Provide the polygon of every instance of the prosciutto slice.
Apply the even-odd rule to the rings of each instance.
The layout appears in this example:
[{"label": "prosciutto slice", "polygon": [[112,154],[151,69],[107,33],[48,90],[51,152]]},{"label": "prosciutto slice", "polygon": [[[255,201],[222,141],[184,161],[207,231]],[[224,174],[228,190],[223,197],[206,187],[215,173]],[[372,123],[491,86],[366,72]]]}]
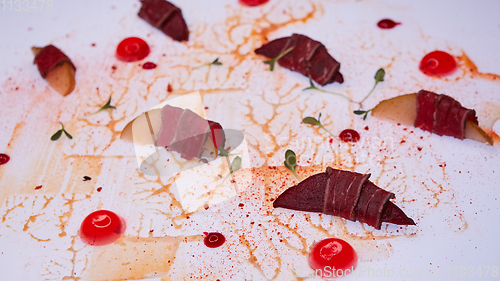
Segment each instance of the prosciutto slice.
[{"label": "prosciutto slice", "polygon": [[141,0],[142,5],[138,15],[147,22],[154,26],[173,39],[177,41],[187,41],[189,36],[189,32],[181,11],[179,8],[167,1],[163,0]]},{"label": "prosciutto slice", "polygon": [[306,36],[294,33],[291,37],[287,37],[276,39],[266,44],[255,50],[255,53],[274,59],[291,48],[293,49],[277,61],[281,66],[300,73],[306,76],[309,76],[320,85],[324,85],[335,82],[343,83],[343,76],[339,71],[340,67],[340,63],[335,60],[327,51],[324,45]]},{"label": "prosciutto slice", "polygon": [[69,63],[76,72],[76,68],[72,62],[61,50],[56,47],[52,45],[48,45],[40,50],[40,51],[35,57],[34,62],[37,66],[40,73],[43,78],[46,78],[47,75],[51,70],[65,62]]},{"label": "prosciutto slice", "polygon": [[185,160],[190,160],[194,158],[199,158],[203,153],[205,148],[205,144],[210,137],[214,147],[218,149],[224,148],[225,140],[225,135],[223,129],[219,123],[204,119],[189,109],[183,109],[167,105],[162,108],[161,116],[162,123],[160,130],[157,135],[156,145],[165,147],[168,151],[177,151]]},{"label": "prosciutto slice", "polygon": [[295,210],[322,213],[330,215],[337,216],[353,221],[360,221],[380,230],[382,222],[391,223],[401,225],[415,225],[414,221],[405,215],[403,211],[389,200],[395,198],[394,194],[378,187],[369,180],[370,174],[366,175],[348,171],[339,170],[327,167],[326,171],[312,176],[299,183],[299,184],[286,190],[274,201],[273,206]]},{"label": "prosciutto slice", "polygon": [[417,115],[414,126],[439,135],[446,135],[461,139],[465,139],[465,124],[467,119],[477,125],[478,123],[475,111],[471,109],[464,108],[459,102],[448,96],[443,94],[439,95],[430,91],[420,90],[417,94]]}]

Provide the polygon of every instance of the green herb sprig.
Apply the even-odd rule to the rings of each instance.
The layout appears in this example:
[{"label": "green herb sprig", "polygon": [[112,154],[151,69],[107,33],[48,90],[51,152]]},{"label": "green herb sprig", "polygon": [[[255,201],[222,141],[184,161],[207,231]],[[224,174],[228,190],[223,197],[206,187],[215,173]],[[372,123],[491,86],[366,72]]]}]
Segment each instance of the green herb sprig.
[{"label": "green herb sprig", "polygon": [[[378,83],[384,81],[385,75],[385,71],[383,68],[379,68],[381,69],[378,69],[374,77],[375,79],[375,83],[372,89],[369,93],[364,99],[359,102],[359,105],[362,106],[362,104],[372,93],[375,89]],[[364,110],[358,109],[360,110],[355,110],[353,113],[357,115],[363,115],[363,120],[366,120],[368,113],[372,111],[373,108],[368,110]]]},{"label": "green herb sprig", "polygon": [[366,120],[368,113],[372,111],[372,109],[368,110],[355,110],[353,113],[357,115],[364,115],[363,118],[363,120]]},{"label": "green herb sprig", "polygon": [[285,153],[285,159],[284,163],[285,167],[289,169],[297,179],[300,183],[301,179],[296,173],[297,161],[296,154],[291,150],[287,150]]},{"label": "green herb sprig", "polygon": [[270,71],[272,71],[274,70],[274,66],[277,61],[278,61],[293,50],[294,48],[293,46],[289,48],[282,53],[278,55],[278,56],[273,59],[266,61],[264,61],[265,64],[269,64],[270,66]]},{"label": "green herb sprig", "polygon": [[95,115],[96,114],[102,111],[109,109],[116,109],[116,107],[112,105],[111,104],[111,97],[110,95],[109,99],[105,105],[100,108],[100,109],[95,112],[88,115],[87,116]]},{"label": "green herb sprig", "polygon": [[316,90],[322,92],[331,94],[336,95],[342,97],[346,99],[350,102],[354,102],[353,100],[342,94],[334,92],[321,89],[315,86],[311,77],[309,77],[310,86],[306,88],[303,89],[303,91],[310,90]]},{"label": "green herb sprig", "polygon": [[60,122],[59,123],[61,124],[62,128],[56,132],[56,133],[51,136],[51,140],[54,141],[58,140],[61,136],[63,132],[69,139],[70,139],[74,138],[64,129],[64,125]]},{"label": "green herb sprig", "polygon": [[194,68],[194,69],[198,69],[199,68],[208,66],[213,65],[223,65],[221,64],[223,63],[219,62],[219,58],[216,58],[215,60],[210,63],[203,64]]},{"label": "green herb sprig", "polygon": [[385,75],[385,71],[383,68],[379,68],[381,69],[378,69],[374,77],[375,79],[375,83],[373,87],[369,93],[364,99],[359,102],[359,104],[362,104],[372,93],[375,89],[379,82],[385,81],[384,80]]},{"label": "green herb sprig", "polygon": [[242,160],[240,156],[236,156],[231,163],[229,167],[230,172],[228,173],[221,183],[221,185],[226,181],[228,177],[241,168]]},{"label": "green herb sprig", "polygon": [[335,138],[336,136],[334,135],[322,125],[320,121],[321,115],[321,113],[319,113],[319,115],[318,119],[317,119],[313,117],[307,117],[303,118],[302,122],[306,124],[312,125],[314,126],[318,126],[325,130],[327,132],[333,137]]}]

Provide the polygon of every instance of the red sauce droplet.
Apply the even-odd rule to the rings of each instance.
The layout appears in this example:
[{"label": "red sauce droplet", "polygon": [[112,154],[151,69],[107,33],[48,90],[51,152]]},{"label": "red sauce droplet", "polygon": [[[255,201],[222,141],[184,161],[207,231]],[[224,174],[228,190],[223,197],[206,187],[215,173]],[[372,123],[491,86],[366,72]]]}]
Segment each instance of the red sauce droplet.
[{"label": "red sauce droplet", "polygon": [[325,278],[334,278],[344,276],[349,274],[357,268],[358,257],[356,252],[350,244],[343,240],[336,238],[327,238],[317,243],[310,252],[308,259],[310,267],[315,270],[317,276]]},{"label": "red sauce droplet", "polygon": [[398,22],[394,22],[393,20],[389,19],[382,19],[384,20],[380,20],[377,24],[378,27],[382,29],[391,29],[395,27],[396,25],[400,25],[402,23]]},{"label": "red sauce droplet", "polygon": [[253,7],[254,6],[258,6],[266,3],[270,0],[239,0],[240,3],[247,6]]},{"label": "red sauce droplet", "polygon": [[150,49],[148,45],[145,41],[140,38],[136,37],[129,37],[120,42],[117,48],[116,53],[116,57],[120,60],[126,62],[132,62],[144,59],[150,52]]},{"label": "red sauce droplet", "polygon": [[360,140],[360,136],[358,132],[352,129],[345,129],[340,133],[339,137],[342,141],[347,142],[356,142]]},{"label": "red sauce droplet", "polygon": [[219,247],[223,245],[225,241],[225,237],[220,233],[216,232],[212,232],[210,233],[204,232],[205,237],[204,239],[204,243],[207,247],[211,248],[215,248]]},{"label": "red sauce droplet", "polygon": [[425,74],[429,76],[445,76],[450,74],[454,72],[457,68],[456,61],[454,57],[447,53],[442,51],[434,51],[424,56],[420,63],[419,69]]},{"label": "red sauce droplet", "polygon": [[154,69],[158,66],[155,63],[151,62],[147,62],[143,64],[142,68],[148,70],[150,69]]},{"label": "red sauce droplet", "polygon": [[87,216],[83,221],[80,228],[80,236],[83,242],[88,244],[97,246],[110,244],[117,240],[123,233],[125,229],[125,224],[119,216],[113,212],[106,210],[100,210],[92,213]]},{"label": "red sauce droplet", "polygon": [[8,155],[4,154],[0,154],[0,165],[6,164],[10,159],[10,157]]}]

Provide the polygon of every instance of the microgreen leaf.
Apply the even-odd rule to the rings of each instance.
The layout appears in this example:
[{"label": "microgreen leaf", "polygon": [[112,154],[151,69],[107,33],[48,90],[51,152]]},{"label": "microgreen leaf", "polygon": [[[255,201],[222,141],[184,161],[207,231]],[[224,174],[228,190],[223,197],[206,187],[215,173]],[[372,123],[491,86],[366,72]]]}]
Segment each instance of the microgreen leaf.
[{"label": "microgreen leaf", "polygon": [[375,83],[373,87],[366,97],[358,103],[361,105],[372,93],[375,89],[378,83],[384,81],[385,74],[385,70],[383,68],[379,68],[381,69],[378,69],[374,77],[375,79]]},{"label": "microgreen leaf", "polygon": [[71,139],[73,138],[72,135],[71,135],[65,130],[63,130],[63,131],[68,138]]},{"label": "microgreen leaf", "polygon": [[222,65],[222,63],[218,61],[219,59],[220,58],[216,58],[212,63],[209,64],[214,65]]},{"label": "microgreen leaf", "polygon": [[378,69],[376,73],[374,78],[375,78],[376,83],[384,81],[385,74],[385,70],[381,68],[379,69]]},{"label": "microgreen leaf", "polygon": [[221,147],[220,149],[219,147],[219,155],[224,156],[229,156],[229,152],[225,149]]},{"label": "microgreen leaf", "polygon": [[303,118],[302,122],[306,124],[319,126],[320,125],[322,124],[315,118],[313,117],[306,117],[304,118]]},{"label": "microgreen leaf", "polygon": [[285,153],[285,159],[284,163],[285,167],[289,169],[299,181],[301,181],[300,177],[297,175],[296,170],[297,163],[296,154],[291,150],[287,150]]},{"label": "microgreen leaf", "polygon": [[278,55],[278,56],[273,59],[266,61],[264,61],[265,64],[269,64],[270,66],[270,71],[272,71],[274,70],[274,66],[277,61],[278,61],[293,50],[294,48],[293,46],[289,48],[282,53]]},{"label": "microgreen leaf", "polygon": [[307,117],[303,118],[302,122],[306,124],[312,125],[314,126],[318,126],[325,130],[327,132],[334,138],[336,138],[336,136],[334,135],[322,125],[320,120],[321,116],[321,113],[319,113],[319,115],[317,119],[313,117]]},{"label": "microgreen leaf", "polygon": [[55,134],[51,136],[51,140],[54,141],[58,140],[62,134],[62,130],[58,130]]},{"label": "microgreen leaf", "polygon": [[231,174],[235,172],[241,168],[241,165],[242,161],[241,157],[237,156],[233,159],[233,160],[230,167],[230,172]]},{"label": "microgreen leaf", "polygon": [[219,62],[219,58],[216,58],[215,60],[210,63],[206,63],[193,68],[194,69],[202,68],[203,67],[213,65],[223,65],[221,64],[223,63]]},{"label": "microgreen leaf", "polygon": [[64,132],[66,136],[70,139],[74,138],[64,129],[64,125],[60,122],[62,128],[56,132],[56,133],[51,136],[51,140],[54,141],[58,140],[61,136],[63,132]]},{"label": "microgreen leaf", "polygon": [[112,105],[111,104],[111,96],[110,96],[106,104],[100,108],[100,109],[93,113],[86,116],[90,116],[98,113],[104,110],[109,109],[116,109],[116,107]]},{"label": "microgreen leaf", "polygon": [[303,91],[310,90],[316,90],[321,92],[328,93],[342,97],[346,99],[351,102],[353,102],[351,99],[342,94],[334,92],[321,89],[315,86],[311,77],[309,77],[310,86],[303,89]]},{"label": "microgreen leaf", "polygon": [[363,120],[366,120],[368,113],[372,111],[372,109],[366,111],[362,110],[355,110],[353,113],[357,115],[364,115],[363,118]]},{"label": "microgreen leaf", "polygon": [[227,174],[219,185],[222,185],[228,178],[228,177],[241,168],[242,160],[240,156],[236,156],[233,160],[229,166],[229,173]]},{"label": "microgreen leaf", "polygon": [[98,111],[101,111],[107,109],[116,109],[116,107],[111,105],[111,97],[110,95],[108,102]]}]

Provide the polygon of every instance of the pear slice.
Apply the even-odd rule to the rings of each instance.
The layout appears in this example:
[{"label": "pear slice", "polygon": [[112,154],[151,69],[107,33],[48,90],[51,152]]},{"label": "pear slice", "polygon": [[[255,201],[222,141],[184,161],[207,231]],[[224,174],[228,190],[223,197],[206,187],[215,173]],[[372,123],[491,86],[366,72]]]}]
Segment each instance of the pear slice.
[{"label": "pear slice", "polygon": [[[146,134],[150,135],[149,126],[145,113],[143,113],[128,123],[121,132],[120,139],[130,142],[134,142],[133,131],[133,124],[137,119],[137,122],[142,122],[141,126],[137,127],[148,129],[147,130]],[[152,109],[147,112],[150,123],[152,126],[153,131],[155,135],[159,132],[161,125],[161,109]]]},{"label": "pear slice", "polygon": [[386,100],[380,102],[371,112],[374,117],[384,120],[390,121],[394,123],[399,123],[403,125],[410,126],[414,126],[417,115],[416,97],[416,93],[399,96]]},{"label": "pear slice", "polygon": [[470,121],[466,121],[465,130],[465,138],[485,143],[487,142],[489,145],[493,145],[494,143],[493,139],[483,130],[478,126]]},{"label": "pear slice", "polygon": [[[63,63],[55,67],[47,73],[45,79],[51,87],[63,96],[67,96],[69,94],[74,90],[75,86],[75,70],[71,64],[67,62],[63,62]],[[35,56],[36,57],[40,52],[43,48],[36,47],[32,47],[32,51]]]},{"label": "pear slice", "polygon": [[75,71],[69,63],[65,62],[64,63],[56,67],[47,73],[47,75],[45,78],[51,87],[63,96],[67,96],[69,94],[74,90],[75,86]]},{"label": "pear slice", "polygon": [[[373,117],[408,126],[414,126],[417,114],[417,105],[416,101],[417,93],[398,96],[387,100],[382,101],[376,106],[371,111]],[[470,121],[466,121],[465,128],[465,138],[493,145],[493,139],[483,130],[478,126]]]}]

